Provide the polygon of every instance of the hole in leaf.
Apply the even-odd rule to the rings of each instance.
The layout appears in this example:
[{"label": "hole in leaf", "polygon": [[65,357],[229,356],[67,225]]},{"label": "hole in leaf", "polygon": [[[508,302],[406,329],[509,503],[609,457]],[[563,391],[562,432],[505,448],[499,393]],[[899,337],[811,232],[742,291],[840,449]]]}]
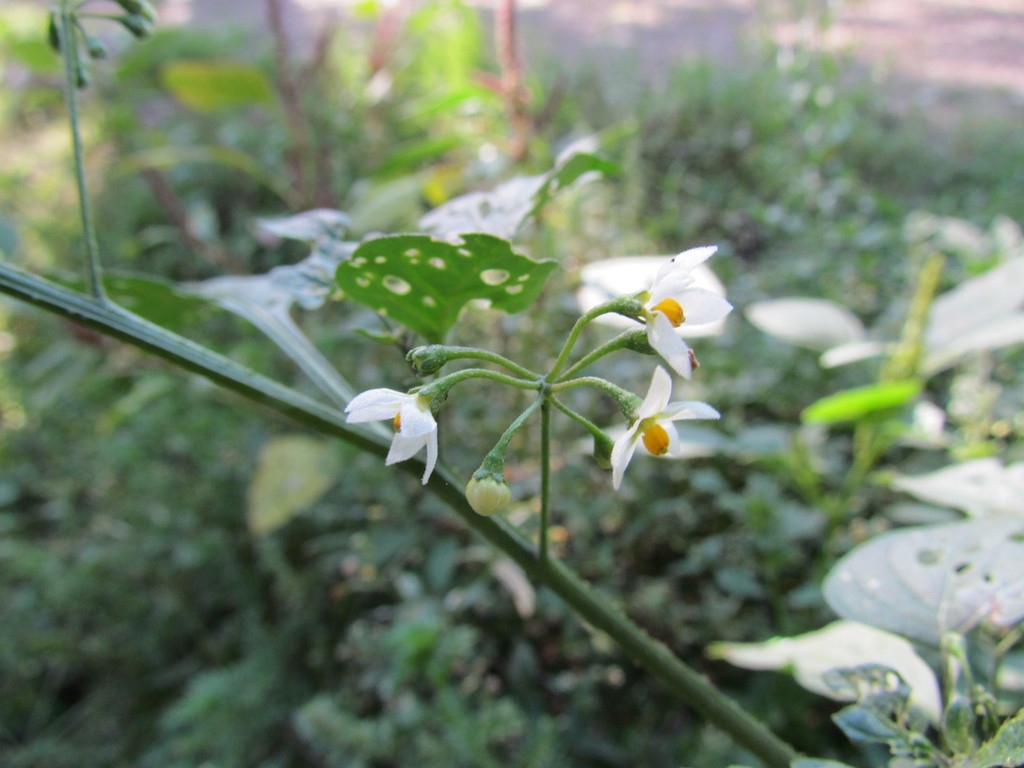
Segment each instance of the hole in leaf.
[{"label": "hole in leaf", "polygon": [[464,248],[460,248],[456,250],[458,254],[465,257],[472,257],[472,252]]},{"label": "hole in leaf", "polygon": [[499,269],[488,269],[481,272],[481,278],[484,283],[490,286],[497,286],[506,282],[509,278],[510,274],[507,270]]},{"label": "hole in leaf", "polygon": [[366,264],[366,258],[361,256],[360,257],[353,259],[351,263],[356,267],[361,267]]},{"label": "hole in leaf", "polygon": [[434,257],[429,260],[429,264],[437,269],[446,269],[447,265],[444,259],[438,257]]},{"label": "hole in leaf", "polygon": [[414,258],[420,256],[421,252],[415,248],[410,248],[404,252],[405,257]]},{"label": "hole in leaf", "polygon": [[422,298],[423,304],[429,307],[435,307],[436,303],[435,299],[431,296],[427,295]]},{"label": "hole in leaf", "polygon": [[917,560],[920,565],[936,565],[941,559],[941,553],[934,550],[924,549],[926,550],[920,550],[917,554]]},{"label": "hole in leaf", "polygon": [[377,256],[373,261],[377,264],[382,264],[387,263],[387,258],[384,256]]},{"label": "hole in leaf", "polygon": [[521,293],[523,289],[523,285],[514,285],[508,287],[505,289],[508,294],[513,295]]},{"label": "hole in leaf", "polygon": [[521,274],[517,279],[518,282],[525,282],[530,279],[530,275],[528,274]]},{"label": "hole in leaf", "polygon": [[384,277],[383,282],[384,286],[390,291],[398,295],[403,295],[408,294],[411,290],[411,285],[403,279],[392,275],[388,275]]},{"label": "hole in leaf", "polygon": [[355,279],[358,286],[365,288],[369,286],[371,281],[364,277],[359,277]]}]

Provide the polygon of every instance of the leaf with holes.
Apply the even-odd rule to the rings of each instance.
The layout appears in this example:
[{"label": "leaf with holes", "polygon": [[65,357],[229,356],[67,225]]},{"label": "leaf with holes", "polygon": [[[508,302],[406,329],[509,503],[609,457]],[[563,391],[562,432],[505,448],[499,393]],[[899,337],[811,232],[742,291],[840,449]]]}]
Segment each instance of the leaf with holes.
[{"label": "leaf with holes", "polygon": [[465,304],[474,299],[487,299],[494,308],[512,313],[524,310],[535,300],[556,262],[550,260],[536,261],[515,252],[507,241],[489,235],[467,234],[458,242],[439,241],[425,235],[396,235],[365,241],[354,252],[351,259],[340,264],[336,274],[337,283],[346,296],[422,334],[432,343],[442,342]]},{"label": "leaf with holes", "polygon": [[935,645],[946,631],[965,633],[984,621],[1005,628],[1024,619],[1024,521],[1019,517],[999,517],[900,530],[874,538],[843,557],[828,575],[824,585],[825,599],[841,617],[861,622]]}]

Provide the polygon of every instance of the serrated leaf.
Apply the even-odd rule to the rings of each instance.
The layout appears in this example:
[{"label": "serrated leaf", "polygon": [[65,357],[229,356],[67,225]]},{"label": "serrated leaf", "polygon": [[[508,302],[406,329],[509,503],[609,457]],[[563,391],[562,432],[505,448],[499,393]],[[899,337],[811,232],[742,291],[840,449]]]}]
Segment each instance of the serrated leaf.
[{"label": "serrated leaf", "polygon": [[340,264],[336,274],[337,283],[346,296],[379,312],[426,337],[431,342],[442,342],[465,304],[475,299],[488,299],[492,307],[508,312],[522,311],[535,300],[556,261],[536,261],[515,252],[507,241],[488,235],[467,233],[460,242],[437,240],[425,235],[397,235],[365,241],[354,252],[351,259]]},{"label": "serrated leaf", "polygon": [[898,476],[892,483],[893,487],[910,494],[921,500],[942,506],[958,509],[973,517],[986,517],[998,514],[1015,514],[1024,516],[1024,461],[1004,467],[1000,461],[994,458],[984,458],[946,467],[928,474],[913,476]]},{"label": "serrated leaf", "polygon": [[754,303],[746,308],[745,313],[750,322],[762,331],[792,344],[822,351],[841,345],[865,341],[866,333],[863,325],[859,319],[843,306],[829,300],[809,298],[786,298]]},{"label": "serrated leaf", "polygon": [[902,406],[910,402],[920,393],[922,386],[920,382],[909,380],[881,383],[845,390],[823,398],[804,409],[800,419],[805,423],[837,423],[857,420],[866,416]]},{"label": "serrated leaf", "polygon": [[808,690],[833,699],[851,701],[856,699],[854,692],[839,690],[829,684],[826,675],[830,670],[858,667],[868,664],[883,664],[897,672],[911,690],[911,700],[933,723],[938,721],[940,702],[938,683],[930,667],[918,656],[909,642],[900,636],[854,621],[836,621],[820,630],[789,638],[780,637],[761,643],[713,643],[708,649],[709,656],[723,659],[737,666],[749,669],[771,669],[791,672],[798,683]]},{"label": "serrated leaf", "polygon": [[183,105],[200,112],[213,112],[224,109],[250,105],[271,103],[273,99],[273,90],[267,77],[260,69],[244,62],[234,61],[199,61],[177,60],[167,64],[160,70],[161,82]]},{"label": "serrated leaf", "polygon": [[909,638],[936,645],[946,631],[965,633],[985,620],[1003,628],[1024,620],[1024,519],[1003,517],[905,529],[878,536],[845,555],[828,574],[823,587],[826,601],[842,617],[891,631]]},{"label": "serrated leaf", "polygon": [[265,535],[272,532],[309,507],[337,482],[342,468],[340,458],[331,442],[299,435],[293,435],[274,439],[267,443],[261,451],[256,472],[248,491],[248,525],[251,532],[257,535]]},{"label": "serrated leaf", "polygon": [[985,768],[1003,766],[1014,768],[1024,764],[1024,710],[1021,710],[1011,719],[1004,722],[994,737],[988,742],[980,747],[972,757],[970,765],[974,768]]}]

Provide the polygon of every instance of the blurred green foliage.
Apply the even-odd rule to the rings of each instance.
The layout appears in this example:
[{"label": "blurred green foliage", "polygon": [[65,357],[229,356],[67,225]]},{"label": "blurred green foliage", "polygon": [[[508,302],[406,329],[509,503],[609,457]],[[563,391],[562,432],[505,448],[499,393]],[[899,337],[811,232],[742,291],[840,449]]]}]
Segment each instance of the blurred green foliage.
[{"label": "blurred green foliage", "polygon": [[[723,765],[746,758],[543,593],[536,595],[409,482],[346,447],[337,447],[338,480],[312,506],[264,536],[247,527],[247,493],[263,447],[292,428],[131,350],[7,302],[0,309],[0,758],[10,768],[140,766],[518,766]],[[1024,221],[1023,134],[1007,123],[938,124],[892,107],[892,95],[848,77],[839,58],[799,51],[785,67],[769,56],[727,70],[709,63],[681,64],[661,92],[638,96],[625,109],[582,71],[533,136],[531,172],[546,169],[565,136],[598,133],[625,174],[551,211],[530,242],[539,255],[560,257],[568,269],[525,316],[469,315],[455,332],[464,340],[532,338],[516,359],[547,356],[545,329],[573,322],[555,296],[574,285],[578,266],[607,256],[721,243],[717,266],[735,304],[788,293],[837,299],[863,319],[899,327],[921,244],[903,229],[918,208],[988,226],[999,214]],[[346,210],[361,231],[411,228],[420,214],[458,192],[489,184],[510,170],[500,150],[508,138],[500,99],[474,76],[488,59],[476,16],[456,2],[436,2],[411,18],[383,61],[355,31],[327,40],[319,66],[300,72],[308,155],[299,158],[285,110],[268,89],[277,76],[268,51],[231,32],[165,29],[98,68],[85,106],[102,250],[109,266],[180,281],[265,270],[303,257],[302,248],[256,237],[254,220],[321,204]],[[700,658],[711,639],[756,640],[818,628],[829,618],[818,588],[828,554],[888,523],[879,513],[890,492],[868,485],[828,546],[823,515],[804,497],[785,447],[805,406],[823,394],[864,383],[854,370],[821,370],[813,354],[777,344],[735,317],[724,337],[697,344],[705,367],[686,397],[714,401],[734,449],[684,463],[636,462],[624,492],[614,497],[568,427],[557,438],[558,551],[640,622],[804,751],[848,759],[852,753],[817,700],[783,677],[752,676]],[[20,7],[0,18],[0,166],[0,250],[6,260],[63,275],[77,273],[78,244],[55,56],[42,46],[43,16]],[[934,398],[950,405],[955,436],[977,453],[1021,449],[1020,351],[983,355],[929,383]],[[368,327],[363,311],[334,305],[301,322],[326,355],[361,385],[412,383],[400,349],[339,331]],[[468,472],[499,434],[515,394],[462,393],[442,436],[445,458]],[[231,317],[191,318],[190,333],[254,367],[306,387],[272,345]],[[527,446],[507,469],[518,502],[508,516],[529,531],[536,472]],[[841,467],[850,447],[842,433],[801,433],[826,478]],[[945,288],[978,267],[951,248]],[[611,359],[603,371],[639,388],[646,373]],[[242,72],[249,87],[219,95],[219,77]],[[595,400],[590,410],[606,424],[617,420],[609,405]],[[912,460],[925,467],[941,462],[941,450]]]}]

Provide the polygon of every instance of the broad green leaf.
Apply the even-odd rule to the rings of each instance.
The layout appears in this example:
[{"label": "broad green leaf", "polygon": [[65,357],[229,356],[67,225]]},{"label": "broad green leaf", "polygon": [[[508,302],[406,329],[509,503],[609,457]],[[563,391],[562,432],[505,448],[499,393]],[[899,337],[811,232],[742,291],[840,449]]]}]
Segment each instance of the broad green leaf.
[{"label": "broad green leaf", "polygon": [[397,235],[365,241],[354,252],[351,259],[340,264],[336,276],[338,285],[346,296],[425,336],[430,342],[441,342],[455,322],[464,305],[474,299],[488,299],[492,307],[508,312],[522,311],[535,300],[555,262],[550,260],[535,261],[514,251],[508,242],[489,235],[466,234],[460,243],[437,240],[425,235]]},{"label": "broad green leaf", "polygon": [[826,681],[826,673],[831,669],[857,667],[867,664],[884,664],[897,672],[911,690],[911,701],[934,723],[939,719],[940,695],[937,681],[930,667],[918,656],[909,642],[900,636],[854,621],[836,621],[819,630],[788,638],[779,637],[760,643],[714,643],[706,650],[711,657],[720,658],[745,669],[777,670],[791,672],[798,683],[809,691],[834,699],[851,701],[857,698],[852,692],[837,690]]},{"label": "broad green leaf", "polygon": [[1018,517],[1001,517],[903,529],[876,537],[845,555],[830,572],[823,586],[825,599],[838,615],[936,646],[944,632],[965,633],[984,621],[1005,628],[1024,620],[1024,520]]},{"label": "broad green leaf", "polygon": [[266,444],[260,454],[255,475],[248,491],[248,526],[255,535],[264,535],[272,532],[309,507],[337,482],[342,471],[341,461],[333,444],[329,441],[298,435],[292,435],[274,439]]},{"label": "broad green leaf", "polygon": [[826,759],[808,758],[799,758],[791,763],[790,768],[852,768],[848,764]]},{"label": "broad green leaf", "polygon": [[273,90],[267,77],[258,67],[239,61],[200,61],[178,60],[166,64],[161,71],[161,82],[183,105],[200,112],[214,112],[218,110],[250,105],[271,103],[273,99]]},{"label": "broad green leaf", "polygon": [[921,383],[911,380],[881,383],[842,391],[821,399],[804,409],[800,419],[805,423],[836,423],[857,420],[866,416],[905,405],[915,398],[921,392]]},{"label": "broad green leaf", "polygon": [[619,167],[591,153],[577,152],[560,159],[553,170],[541,175],[511,179],[489,192],[473,192],[453,199],[420,218],[420,226],[429,233],[441,237],[469,233],[484,233],[504,238],[512,238],[524,224],[561,191],[591,175],[618,173]]},{"label": "broad green leaf", "polygon": [[863,325],[859,319],[843,306],[825,299],[801,298],[786,298],[759,302],[748,306],[745,313],[751,323],[764,332],[792,344],[822,351],[841,345],[866,341],[866,333]]},{"label": "broad green leaf", "polygon": [[971,517],[986,517],[999,514],[1013,514],[1024,515],[1024,461],[1006,467],[996,458],[984,458],[950,466],[928,474],[912,476],[904,475],[898,476],[892,483],[893,487],[930,503],[962,510]]},{"label": "broad green leaf", "polygon": [[981,746],[971,758],[970,768],[988,768],[992,766],[1006,766],[1014,768],[1024,763],[1024,710],[1021,710],[1011,719],[1004,722],[992,740]]}]

